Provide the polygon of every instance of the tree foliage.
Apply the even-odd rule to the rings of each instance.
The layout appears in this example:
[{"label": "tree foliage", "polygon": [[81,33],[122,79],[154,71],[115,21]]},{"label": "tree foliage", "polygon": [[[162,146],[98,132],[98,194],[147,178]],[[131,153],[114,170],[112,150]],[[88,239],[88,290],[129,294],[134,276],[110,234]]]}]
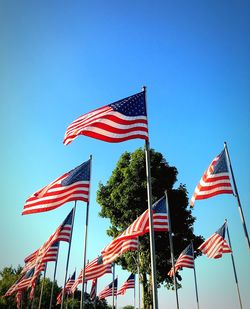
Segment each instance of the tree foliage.
[{"label": "tree foliage", "polygon": [[[145,160],[145,152],[140,148],[132,153],[126,152],[122,154],[110,178],[105,185],[100,182],[97,194],[97,200],[101,207],[100,216],[106,218],[110,219],[111,225],[106,233],[113,238],[125,230],[133,221],[147,209],[147,190]],[[152,188],[152,197],[153,203],[164,195],[165,190],[167,190],[171,217],[175,257],[177,257],[192,240],[195,248],[203,241],[203,237],[194,235],[193,230],[193,226],[195,219],[188,207],[188,200],[187,191],[185,185],[181,184],[176,188],[174,186],[177,180],[178,171],[176,167],[170,166],[161,153],[155,151],[151,148],[150,153],[151,176]],[[171,267],[170,258],[169,237],[168,233],[161,233],[157,232],[155,236],[157,279],[158,285],[165,284],[168,288],[172,288],[172,279],[166,276]],[[150,266],[149,235],[140,236],[140,268],[141,278],[144,289],[144,299],[145,303],[150,302],[151,298],[150,293],[150,285],[148,279],[151,273]],[[137,272],[137,252],[128,252],[116,261],[124,268],[133,273]],[[182,277],[178,274],[179,282]]]},{"label": "tree foliage", "polygon": [[[3,268],[0,272],[0,309],[11,309],[17,308],[15,296],[2,297],[12,285],[19,279],[22,267],[18,266],[16,269],[11,266]],[[41,309],[45,309],[49,308],[51,294],[52,282],[49,278],[45,278],[44,283],[42,300],[41,305]],[[65,296],[64,308],[72,308],[73,303],[75,309],[80,309],[80,303],[81,295],[80,291],[76,290],[74,297],[70,296],[69,297]],[[33,308],[38,308],[40,296],[41,286],[43,279],[40,275],[36,286],[33,304]],[[29,294],[30,290],[23,291],[22,300],[22,308],[31,308],[33,302],[29,300]],[[55,281],[53,296],[52,308],[60,308],[60,305],[56,305],[56,296],[60,293],[61,289]],[[94,309],[94,303],[90,298],[89,294],[85,293],[85,309]],[[106,300],[100,300],[97,298],[96,302],[97,308],[102,309],[108,308]]]}]

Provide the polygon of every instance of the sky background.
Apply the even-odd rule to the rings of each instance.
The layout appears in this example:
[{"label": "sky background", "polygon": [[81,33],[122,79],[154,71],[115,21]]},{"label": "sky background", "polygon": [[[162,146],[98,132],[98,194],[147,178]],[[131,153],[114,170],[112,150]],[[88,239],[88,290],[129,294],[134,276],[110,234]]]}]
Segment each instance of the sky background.
[{"label": "sky background", "polygon": [[[0,267],[23,265],[23,259],[46,241],[73,207],[73,203],[68,203],[53,211],[34,215],[20,216],[25,201],[30,195],[62,174],[87,160],[92,153],[93,158],[87,259],[93,260],[111,239],[105,234],[110,222],[99,217],[100,207],[95,200],[99,182],[106,184],[121,154],[126,151],[132,151],[144,145],[143,140],[134,140],[116,144],[111,144],[81,136],[66,147],[62,143],[66,127],[80,115],[140,91],[143,85],[147,85],[149,131],[151,147],[163,154],[169,164],[176,167],[179,173],[176,188],[181,183],[186,184],[190,198],[197,183],[212,160],[223,148],[223,142],[227,141],[245,218],[249,231],[250,215],[249,177],[250,167],[250,36],[250,3],[244,0],[176,1],[41,1],[1,1],[0,6],[0,85],[1,182],[0,191],[1,223],[0,227],[1,241]],[[228,219],[242,299],[244,308],[250,308],[249,289],[250,259],[235,199],[232,195],[221,195],[216,197],[196,203],[193,214],[197,219],[194,225],[194,233],[209,237]],[[196,260],[196,268],[201,309],[239,308],[230,255],[226,255],[218,260],[210,260],[203,255]],[[86,204],[79,202],[77,208],[69,270],[71,274],[76,267],[78,273],[82,265],[84,228]],[[183,288],[179,292],[180,308],[195,309],[193,270],[185,269],[181,272]],[[174,292],[161,287],[158,293],[160,309],[176,308]],[[67,244],[61,244],[57,281],[61,285],[64,279]],[[125,296],[118,298],[118,307],[133,303],[133,293],[130,289]],[[127,279],[129,273],[117,267],[118,287]],[[112,281],[112,275],[107,275],[99,280],[98,292]],[[54,264],[50,263],[47,273],[51,278]]]}]

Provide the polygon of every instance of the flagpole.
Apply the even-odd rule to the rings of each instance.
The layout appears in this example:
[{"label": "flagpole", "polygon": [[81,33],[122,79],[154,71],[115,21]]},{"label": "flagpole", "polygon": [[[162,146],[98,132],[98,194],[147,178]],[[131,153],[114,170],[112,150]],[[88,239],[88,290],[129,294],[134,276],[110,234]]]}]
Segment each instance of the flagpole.
[{"label": "flagpole", "polygon": [[42,284],[40,293],[39,304],[38,309],[42,308],[41,307],[42,298],[43,294],[43,291],[45,279],[47,267],[47,262],[45,265],[44,276],[43,277]]},{"label": "flagpole", "polygon": [[[90,192],[90,185],[89,187],[89,196],[86,209],[86,214],[85,231],[84,243],[83,254],[83,261],[82,278],[82,285],[81,296],[80,309],[81,309],[85,308],[84,299],[84,286],[85,276],[86,258],[87,243],[88,229],[88,224],[89,210]],[[92,155],[90,155],[90,176],[91,178],[92,160]]]},{"label": "flagpole", "polygon": [[176,298],[177,309],[179,309],[178,293],[177,288],[177,284],[175,272],[174,252],[173,244],[172,233],[171,221],[170,210],[168,200],[167,190],[165,190],[166,204],[168,217],[169,233],[169,240],[170,244],[171,258],[173,271],[174,285],[175,290]]},{"label": "flagpole", "polygon": [[[73,232],[74,223],[76,207],[77,201],[75,201],[75,204],[73,210],[72,223],[72,227],[71,231],[69,244],[68,251],[66,266],[65,277],[64,281],[64,285],[63,288],[65,287],[67,280],[68,270],[70,254],[71,248],[71,244]],[[63,290],[61,304],[61,309],[63,309],[64,299],[64,292]]]},{"label": "flagpole", "polygon": [[234,191],[237,199],[239,212],[240,213],[240,217],[242,222],[243,228],[247,243],[248,243],[248,248],[250,251],[250,243],[247,229],[246,225],[242,208],[239,195],[238,192],[234,175],[233,171],[229,154],[226,141],[225,143],[224,141],[224,150],[225,148],[228,164],[230,168],[232,179],[234,187]]},{"label": "flagpole", "polygon": [[136,275],[134,275],[135,284],[134,285],[134,309],[136,309]]},{"label": "flagpole", "polygon": [[94,302],[94,309],[96,309],[97,295],[97,285],[98,281],[96,278],[96,290]]},{"label": "flagpole", "polygon": [[[149,140],[145,140],[145,147],[146,167],[147,189],[148,206],[149,220],[149,225],[150,247],[151,269],[152,284],[153,302],[153,309],[158,309],[157,285],[156,278],[156,268],[155,247],[155,243],[153,225],[152,201],[152,191],[151,178],[150,157],[150,149]],[[145,86],[141,89],[144,91],[146,108],[147,109],[146,87]]]},{"label": "flagpole", "polygon": [[[140,294],[140,254],[139,256],[140,250],[140,242],[138,245],[138,264],[137,268],[138,272],[138,309],[142,309],[140,307],[140,297],[141,299]],[[138,238],[138,243],[139,241],[139,236]]]},{"label": "flagpole", "polygon": [[113,263],[113,275],[112,290],[112,309],[114,309],[114,287],[115,273],[115,263]]},{"label": "flagpole", "polygon": [[[233,255],[233,251],[232,249],[230,237],[229,233],[228,224],[227,225],[227,233],[229,245],[232,251],[231,253],[231,257],[233,269],[234,273],[235,281],[237,289],[239,299],[240,307],[242,309],[243,309],[242,304],[240,292],[237,276],[235,264]],[[227,223],[227,220],[224,221]]]},{"label": "flagpole", "polygon": [[60,243],[59,241],[58,246],[57,256],[56,258],[54,270],[53,281],[51,291],[50,302],[49,309],[53,308],[52,307],[53,294],[55,281],[57,268],[58,259],[59,249]]},{"label": "flagpole", "polygon": [[198,292],[197,284],[196,271],[195,265],[194,252],[193,242],[191,241],[193,256],[194,266],[193,270],[194,268],[194,274],[195,288],[196,294],[197,308],[199,309],[199,305]]},{"label": "flagpole", "polygon": [[[117,309],[118,308],[117,303],[117,298],[118,300],[117,294],[116,292],[115,299],[115,309]],[[117,282],[118,285],[118,276],[116,276]]]}]

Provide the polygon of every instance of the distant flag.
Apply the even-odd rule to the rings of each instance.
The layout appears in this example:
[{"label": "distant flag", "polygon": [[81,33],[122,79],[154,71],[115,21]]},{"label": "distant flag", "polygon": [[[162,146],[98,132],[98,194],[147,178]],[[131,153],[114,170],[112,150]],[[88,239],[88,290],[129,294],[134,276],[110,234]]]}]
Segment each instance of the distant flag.
[{"label": "distant flag", "polygon": [[133,274],[131,274],[121,287],[118,291],[117,294],[118,295],[124,295],[127,289],[134,289],[135,287],[135,275]]},{"label": "distant flag", "polygon": [[79,200],[81,201],[88,202],[89,198],[90,176],[90,159],[77,167],[61,176],[48,185],[41,189],[36,192],[27,199],[22,212],[23,215],[42,212],[49,211],[57,208],[67,202]]},{"label": "distant flag", "polygon": [[190,206],[193,207],[196,200],[206,199],[214,196],[220,194],[234,194],[230,181],[229,172],[226,156],[225,149],[212,161],[212,162],[207,169],[201,179],[199,183],[196,187],[193,195],[190,201]]},{"label": "distant flag", "polygon": [[28,256],[24,260],[26,264],[31,263],[31,265],[36,265],[43,262],[50,261],[50,259],[55,260],[57,260],[56,259],[55,255],[58,250],[58,242],[61,241],[69,242],[71,236],[73,221],[73,209],[72,209],[63,222],[56,230],[40,248]]},{"label": "distant flag", "polygon": [[137,138],[141,139],[148,140],[147,116],[144,91],[131,96],[84,114],[71,123],[66,130],[64,140],[64,144],[69,145],[78,135],[83,135],[108,142],[115,143]]},{"label": "distant flag", "polygon": [[[118,279],[117,278],[113,281],[101,291],[99,295],[98,294],[99,299],[103,299],[107,297],[112,296],[113,296],[113,293],[115,297],[117,294],[117,283]],[[114,287],[114,294],[113,291],[113,285]]]},{"label": "distant flag", "polygon": [[192,243],[184,249],[178,258],[175,264],[175,269],[172,267],[168,274],[171,278],[173,276],[175,272],[176,272],[184,267],[189,268],[194,268],[194,255]]},{"label": "distant flag", "polygon": [[203,243],[199,246],[198,250],[199,250],[208,257],[211,258],[221,258],[223,253],[231,253],[232,251],[225,239],[225,233],[227,228],[227,224],[226,221],[218,231],[217,231]]},{"label": "distant flag", "polygon": [[17,292],[16,297],[17,308],[20,309],[21,309],[22,295],[22,291],[21,290]]},{"label": "distant flag", "polygon": [[[99,256],[92,261],[86,265],[85,270],[85,282],[87,281],[96,279],[102,276],[107,273],[112,273],[112,265],[109,263],[104,265],[103,261],[102,256]],[[82,283],[83,277],[82,279],[83,273],[82,269],[78,277],[75,282],[72,286],[71,291],[72,289],[72,293],[76,290],[77,286]]]},{"label": "distant flag", "polygon": [[94,301],[96,297],[97,293],[97,278],[96,278],[94,279],[93,279],[90,293],[90,297],[92,301]]},{"label": "distant flag", "polygon": [[71,289],[75,281],[76,273],[75,271],[73,274],[68,280],[65,287],[64,292],[68,294],[71,294]]},{"label": "distant flag", "polygon": [[57,297],[56,301],[57,299],[56,305],[61,304],[62,300],[62,294],[71,294],[71,290],[73,283],[74,285],[75,279],[75,271],[72,276],[69,277],[64,288],[63,288],[57,296]]}]

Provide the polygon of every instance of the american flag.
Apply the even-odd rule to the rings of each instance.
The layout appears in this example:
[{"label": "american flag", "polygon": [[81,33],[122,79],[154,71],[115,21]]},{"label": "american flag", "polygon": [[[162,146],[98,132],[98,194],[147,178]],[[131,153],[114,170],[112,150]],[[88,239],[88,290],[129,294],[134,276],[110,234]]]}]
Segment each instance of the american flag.
[{"label": "american flag", "polygon": [[182,267],[190,268],[194,268],[194,255],[192,243],[184,249],[178,258],[175,264],[175,268],[172,267],[168,274],[171,277],[180,269],[184,268]]},{"label": "american flag", "polygon": [[[55,262],[57,259],[59,248],[59,242],[56,242],[51,246],[45,256],[43,261],[46,262]],[[23,273],[35,266],[38,253],[39,249],[37,250],[25,258],[24,263],[25,261],[25,266],[23,267],[22,272]]]},{"label": "american flag", "polygon": [[36,265],[40,264],[38,263],[43,263],[50,259],[51,257],[54,261],[55,256],[53,257],[54,253],[56,253],[57,242],[62,241],[69,242],[70,240],[72,230],[73,220],[73,212],[74,210],[72,209],[63,222],[49,238],[40,248],[25,258],[26,268],[28,263],[29,266]]},{"label": "american flag", "polygon": [[61,290],[57,297],[57,300],[56,305],[61,304],[62,298],[62,294],[71,294],[71,290],[72,286],[75,282],[75,271],[72,276],[69,277],[64,288]]},{"label": "american flag", "polygon": [[227,224],[226,221],[218,231],[217,231],[203,243],[199,246],[198,250],[199,250],[208,257],[211,258],[221,258],[223,253],[228,253],[232,252],[231,248],[230,248],[225,239],[225,233],[227,228]]},{"label": "american flag", "polygon": [[130,96],[118,101],[87,113],[78,118],[69,125],[65,133],[64,142],[66,145],[72,142],[77,136],[82,135],[88,136],[97,139],[113,143],[126,141],[126,140],[138,138],[148,140],[147,116],[146,112],[145,95],[144,91],[131,96]]},{"label": "american flag", "polygon": [[17,307],[19,309],[21,308],[22,295],[22,291],[18,291],[16,295],[16,299]]},{"label": "american flag", "polygon": [[124,295],[127,289],[134,289],[135,287],[135,275],[133,274],[131,274],[121,287],[118,291],[117,294],[118,295]]},{"label": "american flag", "polygon": [[[102,256],[99,256],[92,261],[86,265],[85,270],[85,276],[84,281],[92,280],[100,277],[107,273],[112,273],[112,264],[109,263],[104,265]],[[78,285],[82,283],[83,277],[82,279],[83,273],[82,269],[78,277],[73,285],[71,289],[73,293],[75,291]]]},{"label": "american flag", "polygon": [[118,280],[117,278],[113,281],[100,292],[98,296],[100,298],[98,299],[103,299],[110,296],[116,296],[117,292],[117,284]]},{"label": "american flag", "polygon": [[71,294],[71,289],[73,285],[75,282],[76,272],[73,273],[73,274],[68,280],[66,284],[64,289],[64,293]]},{"label": "american flag", "polygon": [[229,173],[226,156],[225,150],[223,150],[212,162],[207,169],[201,179],[199,183],[196,187],[193,195],[190,201],[190,206],[193,207],[196,200],[206,199],[214,196],[220,194],[233,194],[233,190],[230,181]]},{"label": "american flag", "polygon": [[[126,230],[114,239],[112,240],[110,244],[105,247],[102,252],[104,263],[110,263],[115,260],[119,256],[127,251],[136,250],[138,249],[138,242],[137,237],[149,232],[149,214],[147,209],[143,214],[136,219]],[[163,232],[168,230],[168,217],[166,209],[166,199],[164,195],[163,197],[153,204],[152,208],[153,216],[153,223],[154,231]]]},{"label": "american flag", "polygon": [[95,300],[97,293],[97,278],[93,279],[90,293],[90,297],[92,301]]},{"label": "american flag", "polygon": [[88,202],[89,198],[90,174],[90,159],[77,167],[61,176],[48,185],[33,194],[26,200],[22,213],[23,215],[42,212],[49,211],[54,209],[62,205],[67,202],[79,200],[81,201]]},{"label": "american flag", "polygon": [[128,251],[133,251],[138,250],[139,242],[137,237],[134,238],[122,239],[118,241],[115,239],[108,245],[104,248],[102,252],[103,262],[104,264],[111,263],[114,261],[123,254]]}]

